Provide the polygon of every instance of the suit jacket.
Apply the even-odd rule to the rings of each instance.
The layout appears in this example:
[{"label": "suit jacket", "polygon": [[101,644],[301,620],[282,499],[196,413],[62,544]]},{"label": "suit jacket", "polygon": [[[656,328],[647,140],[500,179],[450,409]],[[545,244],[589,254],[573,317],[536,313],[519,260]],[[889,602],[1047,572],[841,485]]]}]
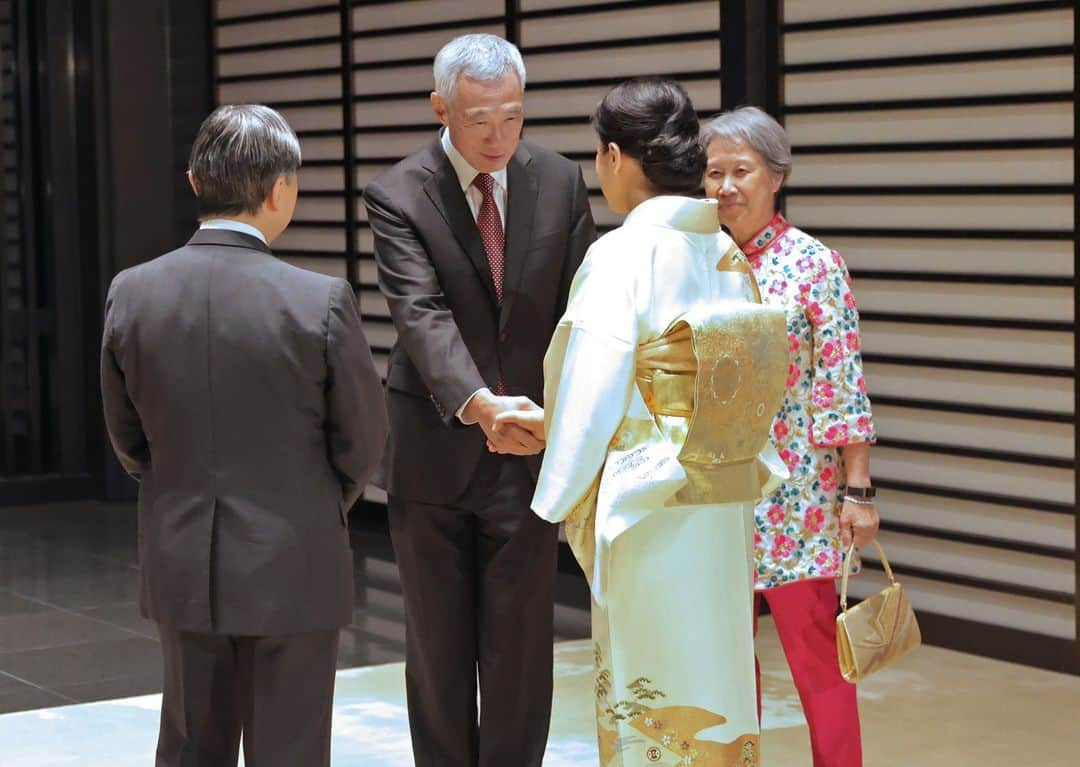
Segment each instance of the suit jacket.
[{"label": "suit jacket", "polygon": [[[433,504],[451,503],[462,495],[486,447],[481,428],[463,426],[454,414],[479,387],[494,387],[501,369],[508,393],[543,402],[542,360],[554,329],[565,308],[571,280],[595,235],[587,191],[578,165],[562,156],[522,141],[508,165],[503,303],[499,305],[482,239],[456,174],[438,139],[393,167],[366,186],[364,197],[373,234],[380,289],[386,296],[398,337],[390,356],[386,382],[391,431],[382,479],[390,495]],[[534,479],[539,467],[539,456],[529,460]]]},{"label": "suit jacket", "polygon": [[353,607],[353,574],[346,516],[383,454],[387,425],[379,378],[363,333],[355,295],[346,281],[299,269],[276,259],[262,241],[242,233],[210,229],[198,231],[184,247],[116,275],[108,294],[100,373],[106,423],[115,452],[126,470],[139,481],[140,605],[145,616],[182,630],[263,636],[329,630],[349,624]]}]

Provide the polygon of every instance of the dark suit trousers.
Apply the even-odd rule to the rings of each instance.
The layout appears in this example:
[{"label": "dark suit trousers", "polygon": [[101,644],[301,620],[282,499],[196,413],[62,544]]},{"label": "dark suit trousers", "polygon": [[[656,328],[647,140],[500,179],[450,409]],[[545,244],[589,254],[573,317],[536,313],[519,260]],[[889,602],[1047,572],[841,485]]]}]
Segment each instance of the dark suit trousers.
[{"label": "dark suit trousers", "polygon": [[277,637],[241,637],[183,632],[159,623],[165,675],[156,767],[236,767],[242,734],[246,766],[251,767],[329,767],[332,702],[339,634],[338,630]]},{"label": "dark suit trousers", "polygon": [[[541,520],[528,509],[534,485],[522,458],[486,454],[462,499],[453,506],[434,506],[391,496],[389,502],[390,529],[402,583],[406,615],[406,686],[411,736],[416,767],[540,767],[545,751],[551,712],[553,650],[553,596],[557,554],[557,527]],[[477,683],[480,695],[479,717],[477,707]]]}]

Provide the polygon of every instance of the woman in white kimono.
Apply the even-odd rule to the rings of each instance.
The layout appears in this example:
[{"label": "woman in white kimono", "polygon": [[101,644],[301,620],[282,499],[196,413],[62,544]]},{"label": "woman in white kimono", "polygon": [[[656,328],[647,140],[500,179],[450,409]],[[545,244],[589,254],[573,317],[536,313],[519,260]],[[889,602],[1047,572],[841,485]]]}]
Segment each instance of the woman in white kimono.
[{"label": "woman in white kimono", "polygon": [[754,502],[785,468],[768,445],[768,427],[782,397],[788,358],[783,313],[761,306],[744,257],[718,226],[715,201],[684,198],[698,188],[707,161],[695,112],[686,91],[670,80],[640,79],[620,84],[607,95],[592,119],[600,140],[595,161],[604,196],[613,211],[628,214],[622,226],[597,240],[574,279],[568,307],[545,357],[545,413],[504,414],[500,420],[534,427],[545,417],[547,447],[532,508],[546,521],[565,521],[567,535],[592,587],[598,735],[601,767],[747,767],[760,764],[752,631],[752,530]]}]

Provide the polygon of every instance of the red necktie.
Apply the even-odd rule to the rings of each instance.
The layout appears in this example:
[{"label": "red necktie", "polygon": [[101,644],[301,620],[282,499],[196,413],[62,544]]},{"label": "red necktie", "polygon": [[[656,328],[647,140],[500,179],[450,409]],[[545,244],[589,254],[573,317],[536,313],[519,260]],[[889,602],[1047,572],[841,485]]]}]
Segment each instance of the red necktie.
[{"label": "red necktie", "polygon": [[[482,194],[482,200],[477,216],[477,224],[488,260],[498,301],[501,305],[503,298],[504,258],[504,231],[500,215],[493,196],[494,180],[490,174],[479,173],[472,183]],[[495,389],[495,394],[504,395],[506,390],[501,369]]]},{"label": "red necktie", "polygon": [[504,258],[504,231],[499,212],[493,196],[494,180],[490,174],[479,173],[472,183],[482,194],[482,201],[477,216],[477,224],[488,260],[498,301],[501,305],[503,296]]}]

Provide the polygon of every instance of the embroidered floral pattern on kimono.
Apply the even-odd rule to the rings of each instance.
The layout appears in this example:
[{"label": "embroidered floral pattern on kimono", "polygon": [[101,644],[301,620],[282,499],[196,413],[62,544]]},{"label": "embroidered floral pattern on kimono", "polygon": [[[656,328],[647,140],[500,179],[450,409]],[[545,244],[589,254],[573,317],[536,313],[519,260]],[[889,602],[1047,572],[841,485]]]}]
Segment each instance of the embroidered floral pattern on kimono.
[{"label": "embroidered floral pattern on kimono", "polygon": [[858,314],[847,268],[839,254],[790,224],[779,213],[762,232],[743,245],[765,302],[783,306],[787,312],[790,359],[786,398],[772,426],[775,445],[793,475],[755,508],[756,588],[762,590],[801,580],[837,577],[842,561],[839,532],[840,488],[845,484],[837,448],[849,444],[875,441],[875,432],[862,367]]}]

